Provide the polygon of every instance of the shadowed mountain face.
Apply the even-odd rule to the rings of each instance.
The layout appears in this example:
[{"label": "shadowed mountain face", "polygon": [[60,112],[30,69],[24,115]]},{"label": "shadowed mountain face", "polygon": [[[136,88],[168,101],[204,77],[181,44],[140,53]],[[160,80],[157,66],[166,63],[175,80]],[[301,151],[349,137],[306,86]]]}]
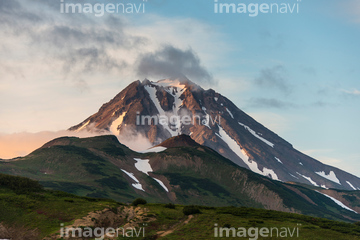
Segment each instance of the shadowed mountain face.
[{"label": "shadowed mountain face", "polygon": [[163,80],[156,82],[145,80],[143,82],[137,81],[133,82],[110,101],[102,106],[99,111],[79,124],[69,129],[73,131],[84,131],[107,132],[124,137],[134,135],[142,135],[155,146],[172,137],[184,134],[188,135],[197,143],[211,148],[237,165],[249,169],[254,172],[275,180],[296,182],[308,184],[325,188],[333,188],[351,190],[360,190],[360,178],[339,169],[324,164],[294,149],[292,145],[256,121],[233,104],[230,100],[211,89],[205,90],[188,80]]},{"label": "shadowed mountain face", "polygon": [[[117,138],[113,136],[100,136],[86,139],[65,137],[53,140],[34,152],[25,157],[6,162],[0,162],[0,173],[24,176],[38,181],[47,188],[64,191],[82,196],[111,198],[123,202],[129,202],[138,197],[144,198],[151,202],[190,204],[213,206],[243,206],[261,208],[298,213],[346,221],[360,221],[360,215],[353,211],[360,212],[360,191],[325,190],[321,188],[304,186],[276,181],[252,172],[235,164],[208,147],[199,145],[190,138],[186,136],[173,137],[161,144],[161,151],[142,153],[134,152],[118,142]],[[331,197],[339,201],[337,204]],[[340,202],[345,206],[340,206]]]}]

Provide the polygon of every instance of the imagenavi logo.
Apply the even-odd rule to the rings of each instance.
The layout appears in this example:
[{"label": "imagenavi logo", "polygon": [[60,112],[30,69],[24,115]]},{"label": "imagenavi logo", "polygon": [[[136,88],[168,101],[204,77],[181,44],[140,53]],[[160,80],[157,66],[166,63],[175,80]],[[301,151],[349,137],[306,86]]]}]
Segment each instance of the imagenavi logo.
[{"label": "imagenavi logo", "polygon": [[288,227],[247,227],[249,228],[243,227],[219,227],[217,223],[214,224],[214,238],[245,238],[251,240],[258,240],[259,237],[264,238],[299,238],[299,227],[302,224],[297,224],[297,226],[292,228]]},{"label": "imagenavi logo", "polygon": [[60,0],[60,13],[65,14],[92,14],[97,17],[103,17],[106,13],[111,14],[144,14],[146,11],[146,2],[149,0],[137,0],[139,1],[131,0],[120,0],[114,3],[110,2],[103,3],[99,2],[92,3],[79,0]]},{"label": "imagenavi logo", "polygon": [[286,2],[280,3],[248,3],[240,2],[241,0],[236,2],[233,0],[227,1],[229,0],[214,0],[214,13],[219,14],[244,14],[250,17],[256,17],[260,14],[298,14],[300,11],[300,6],[301,0],[291,0]]}]

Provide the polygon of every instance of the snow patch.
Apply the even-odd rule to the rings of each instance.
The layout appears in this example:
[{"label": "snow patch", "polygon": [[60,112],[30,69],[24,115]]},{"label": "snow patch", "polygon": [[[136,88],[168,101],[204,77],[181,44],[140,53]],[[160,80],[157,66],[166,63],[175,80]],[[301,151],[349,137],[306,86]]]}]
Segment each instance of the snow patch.
[{"label": "snow patch", "polygon": [[307,180],[313,185],[319,187],[319,186],[316,182],[311,179],[311,177],[308,177],[297,172],[296,173],[301,176]]},{"label": "snow patch", "polygon": [[165,191],[168,192],[169,192],[168,188],[166,187],[164,183],[160,180],[155,178],[153,178],[154,180],[158,182],[161,187],[164,188]]},{"label": "snow patch", "polygon": [[183,102],[180,98],[180,97],[185,89],[186,91],[185,85],[181,84],[179,80],[175,80],[165,79],[166,80],[161,80],[157,82],[152,82],[153,85],[162,86],[168,93],[174,97],[174,101],[173,110],[175,115],[177,115],[177,113],[183,103]]},{"label": "snow patch", "polygon": [[283,164],[281,160],[279,158],[275,157],[275,158],[279,163]]},{"label": "snow patch", "polygon": [[358,190],[348,181],[345,182],[354,190]]},{"label": "snow patch", "polygon": [[357,212],[352,209],[348,207],[340,201],[330,196],[325,194],[318,191],[315,191],[331,199],[337,204],[341,207],[345,209],[353,212],[357,214],[358,214]]},{"label": "snow patch", "polygon": [[301,162],[298,163],[303,166],[303,163]]},{"label": "snow patch", "polygon": [[165,111],[163,110],[157,97],[156,94],[157,91],[155,87],[152,87],[147,85],[143,87],[145,88],[145,89],[149,94],[150,98],[154,104],[156,108],[160,115],[165,115]]},{"label": "snow patch", "polygon": [[321,187],[325,189],[330,189],[326,187],[326,185],[321,185]]},{"label": "snow patch", "polygon": [[186,88],[180,89],[177,88],[179,87],[169,87],[169,88],[165,90],[174,97],[174,100],[173,111],[176,116],[178,115],[178,112],[183,103],[183,99],[182,101],[181,98],[180,98],[183,92]]},{"label": "snow patch", "polygon": [[214,100],[217,101],[218,101],[218,97],[214,97]]},{"label": "snow patch", "polygon": [[253,135],[259,139],[264,142],[268,145],[272,147],[274,147],[274,144],[260,136],[253,130],[249,127],[246,125],[239,122],[238,123],[251,133]]},{"label": "snow patch", "polygon": [[139,181],[134,175],[133,173],[127,172],[126,170],[120,169],[137,183],[133,183],[132,186],[137,189],[140,190],[144,191],[145,193],[145,191],[142,187],[142,186]]},{"label": "snow patch", "polygon": [[204,111],[208,110],[204,107],[202,107],[202,110]]},{"label": "snow patch", "polygon": [[144,174],[149,175],[148,172],[152,172],[153,171],[148,159],[143,159],[135,158],[133,159],[138,162],[135,163],[135,167],[141,172],[146,173]]},{"label": "snow patch", "polygon": [[[148,86],[144,86],[145,90],[149,93],[150,98],[154,104],[159,113],[158,116],[166,116],[166,114],[164,110],[162,108],[159,101],[156,96],[156,88]],[[163,125],[162,125],[171,135],[173,137],[178,135],[178,133],[177,132],[172,130],[167,124]]]},{"label": "snow patch", "polygon": [[332,171],[329,172],[329,174],[326,174],[325,171],[321,171],[319,172],[314,172],[317,174],[322,177],[334,182],[341,185],[341,184],[339,180],[336,176],[336,174]]},{"label": "snow patch", "polygon": [[[174,97],[173,111],[165,112],[162,108],[160,103],[156,95],[157,89],[154,87],[148,85],[144,86],[145,90],[149,93],[150,98],[154,104],[159,113],[158,116],[160,119],[160,116],[168,116],[168,119],[173,116],[179,116],[178,113],[184,101],[180,99],[180,97],[185,89],[185,85],[181,85],[177,80],[178,84],[179,85],[173,85],[175,81],[169,80],[164,80],[154,83],[153,81],[152,84],[154,85],[166,87],[165,89],[168,93]],[[171,135],[172,137],[177,136],[181,134],[181,121],[176,121],[176,125],[174,126],[175,130],[171,129],[168,124],[162,125]]]},{"label": "snow patch", "polygon": [[154,152],[158,153],[166,150],[167,149],[166,147],[158,146],[157,147],[153,147],[146,150],[139,152],[142,153],[147,153]]},{"label": "snow patch", "polygon": [[[135,167],[140,171],[144,173],[149,176],[148,172],[153,172],[153,170],[150,164],[148,159],[143,159],[135,158],[133,159],[138,162],[135,163]],[[164,188],[165,191],[169,192],[168,188],[167,188],[163,182],[156,178],[152,177],[155,181],[157,181],[162,188]]]},{"label": "snow patch", "polygon": [[123,112],[115,121],[113,121],[110,127],[110,131],[115,135],[118,135],[120,132],[120,130],[118,130],[118,127],[122,124],[124,116],[125,116],[127,112]]},{"label": "snow patch", "polygon": [[280,180],[279,179],[276,173],[271,169],[265,168],[264,166],[262,171],[258,168],[258,164],[253,160],[250,160],[245,151],[239,146],[237,142],[228,135],[221,126],[218,125],[219,129],[219,133],[214,133],[223,140],[235,154],[237,154],[249,168],[251,170],[256,173],[260,174],[264,176],[268,176],[270,175],[272,179],[276,180]]},{"label": "snow patch", "polygon": [[233,115],[227,107],[226,109],[230,116],[234,119]]},{"label": "snow patch", "polygon": [[299,179],[299,178],[290,173],[289,173],[291,176],[297,179]]}]

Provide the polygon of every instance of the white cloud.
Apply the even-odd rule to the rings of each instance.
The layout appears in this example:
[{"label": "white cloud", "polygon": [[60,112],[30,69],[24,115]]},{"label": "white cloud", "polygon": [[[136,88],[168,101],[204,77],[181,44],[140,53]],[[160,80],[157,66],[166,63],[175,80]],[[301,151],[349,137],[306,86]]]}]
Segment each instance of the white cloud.
[{"label": "white cloud", "polygon": [[165,18],[149,14],[143,15],[139,18],[130,16],[126,19],[119,15],[108,15],[98,19],[84,14],[59,14],[58,4],[47,1],[13,0],[13,1],[0,1],[0,29],[1,44],[0,49],[0,96],[1,108],[0,131],[8,133],[22,131],[36,132],[46,130],[54,130],[65,129],[82,120],[96,111],[104,103],[108,101],[131,82],[138,79],[134,65],[140,54],[157,51],[164,45],[171,45],[181,50],[193,49],[205,67],[209,69],[218,64],[229,49],[222,39],[223,37],[215,27],[194,19]]},{"label": "white cloud", "polygon": [[[187,49],[190,47],[197,52],[204,64],[206,66],[210,68],[218,66],[220,61],[226,60],[225,56],[232,50],[232,46],[227,43],[225,35],[221,33],[220,26],[210,25],[197,19],[187,18],[166,18],[151,14],[147,14],[141,21],[140,23],[125,30],[132,34],[140,34],[150,40],[152,48],[147,49],[150,51],[154,50],[154,47],[161,45],[170,43],[175,47],[183,49]],[[238,52],[241,46],[237,45],[236,49]]]},{"label": "white cloud", "polygon": [[338,6],[335,11],[339,11],[340,9],[340,15],[344,18],[348,20],[350,22],[358,24],[360,23],[360,1],[358,0],[349,0],[345,1],[340,1],[335,4]]},{"label": "white cloud", "polygon": [[356,89],[348,90],[346,90],[342,89],[341,91],[347,94],[358,96],[360,96],[360,91]]}]

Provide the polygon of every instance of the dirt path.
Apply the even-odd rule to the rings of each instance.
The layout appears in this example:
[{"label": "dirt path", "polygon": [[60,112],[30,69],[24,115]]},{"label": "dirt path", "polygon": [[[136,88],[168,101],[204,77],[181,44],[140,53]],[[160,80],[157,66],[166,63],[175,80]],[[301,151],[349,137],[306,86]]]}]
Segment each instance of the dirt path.
[{"label": "dirt path", "polygon": [[163,237],[172,233],[176,230],[180,228],[182,226],[188,224],[193,217],[194,217],[193,215],[189,215],[187,219],[186,220],[175,225],[173,227],[166,231],[162,231],[158,232],[157,233],[159,237]]}]

